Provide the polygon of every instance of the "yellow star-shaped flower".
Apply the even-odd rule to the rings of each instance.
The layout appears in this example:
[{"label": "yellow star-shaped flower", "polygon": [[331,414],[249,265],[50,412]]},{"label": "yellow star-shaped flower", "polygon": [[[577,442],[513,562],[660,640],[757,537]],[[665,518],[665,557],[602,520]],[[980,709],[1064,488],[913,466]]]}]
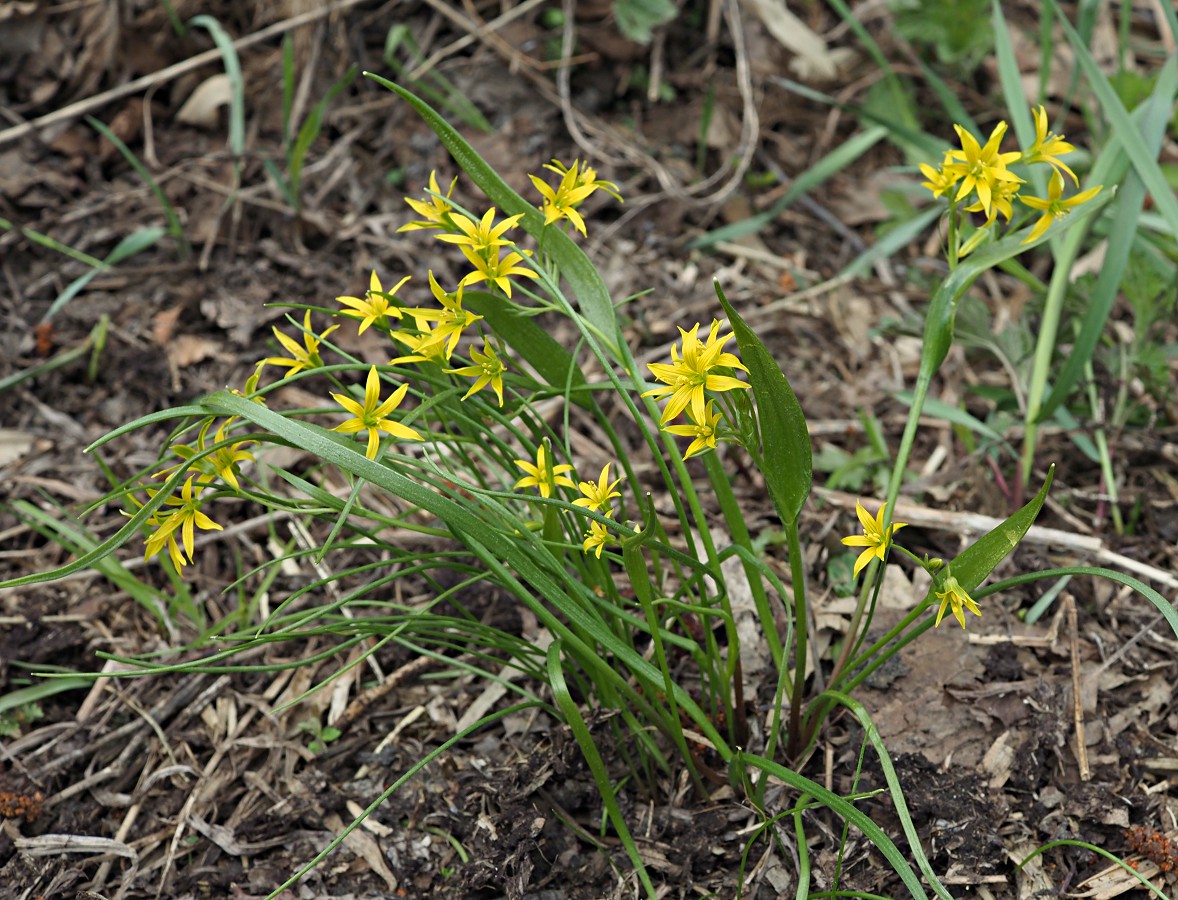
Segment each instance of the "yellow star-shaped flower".
[{"label": "yellow star-shaped flower", "polygon": [[852,575],[857,576],[873,557],[882,562],[891,543],[894,532],[900,528],[906,527],[906,523],[893,522],[889,526],[885,535],[883,526],[886,504],[881,505],[877,514],[874,518],[868,513],[859,501],[856,501],[856,513],[865,533],[861,535],[854,535],[842,538],[840,542],[847,546],[865,548],[856,561]]},{"label": "yellow star-shaped flower", "polygon": [[375,459],[379,448],[380,438],[379,433],[383,431],[401,440],[424,440],[416,430],[386,418],[390,413],[397,409],[407,392],[408,384],[404,384],[384,401],[380,401],[380,380],[376,367],[372,365],[367,376],[363,404],[341,394],[332,393],[333,399],[353,416],[332,430],[351,435],[365,430],[368,435],[366,455],[370,459]]}]

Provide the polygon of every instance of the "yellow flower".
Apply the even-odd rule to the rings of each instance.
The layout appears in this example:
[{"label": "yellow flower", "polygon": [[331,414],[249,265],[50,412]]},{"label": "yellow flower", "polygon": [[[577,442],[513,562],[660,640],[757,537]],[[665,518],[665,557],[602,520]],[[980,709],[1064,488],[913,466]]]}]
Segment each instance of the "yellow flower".
[{"label": "yellow flower", "polygon": [[373,271],[370,277],[370,287],[363,299],[350,296],[340,296],[335,299],[349,309],[342,310],[339,314],[361,320],[357,334],[361,334],[373,323],[387,324],[387,317],[400,318],[402,314],[400,308],[389,303],[389,299],[394,296],[401,286],[409,279],[409,275],[402,279],[389,291],[383,291],[378,275]]},{"label": "yellow flower", "polygon": [[509,277],[513,275],[538,278],[537,273],[529,268],[520,267],[516,264],[524,260],[522,253],[512,251],[501,257],[498,248],[485,254],[477,253],[466,246],[461,246],[461,250],[475,270],[464,277],[461,283],[465,285],[489,282],[499,287],[509,299],[512,295],[512,288]]},{"label": "yellow flower", "polygon": [[[240,491],[240,485],[237,478],[239,463],[254,461],[254,456],[249,451],[241,449],[251,442],[226,443],[227,437],[226,430],[236,419],[230,418],[223,422],[213,435],[213,445],[224,443],[224,445],[193,463],[192,467],[208,478],[218,477],[233,487],[234,491]],[[184,444],[173,445],[171,449],[184,462],[159,471],[155,477],[164,477],[208,449],[207,434],[214,420],[209,418],[201,427],[195,448]]]},{"label": "yellow flower", "polygon": [[471,347],[470,354],[473,364],[469,366],[443,370],[447,373],[476,378],[475,382],[463,397],[463,401],[490,383],[497,396],[499,406],[503,406],[503,376],[506,366],[491,345],[484,340],[483,352]]},{"label": "yellow flower", "polygon": [[951,153],[946,153],[943,166],[936,168],[924,162],[919,165],[920,170],[927,180],[921,185],[928,189],[937,197],[946,195],[955,184],[959,181],[963,174],[962,166],[953,164]]},{"label": "yellow flower", "polygon": [[992,193],[999,181],[1022,183],[1022,179],[1007,169],[1008,164],[1019,160],[1022,156],[1021,152],[999,153],[998,148],[1007,129],[1007,122],[1001,121],[993,130],[986,144],[982,147],[973,135],[959,125],[953,125],[962,145],[962,151],[950,151],[949,156],[960,166],[961,184],[956,197],[959,201],[975,190],[986,214],[990,214]]},{"label": "yellow flower", "polygon": [[367,376],[363,404],[349,397],[332,392],[333,399],[351,414],[352,418],[337,426],[332,430],[348,434],[367,431],[368,435],[366,455],[369,459],[375,459],[380,443],[379,431],[384,431],[396,438],[403,440],[423,440],[422,436],[414,429],[386,418],[390,413],[397,409],[407,392],[408,384],[404,384],[384,401],[380,400],[380,381],[376,367],[372,365]]},{"label": "yellow flower", "polygon": [[1057,169],[1052,174],[1048,188],[1048,198],[1041,198],[1021,196],[1021,201],[1026,205],[1043,213],[1043,214],[1022,244],[1030,243],[1042,236],[1056,219],[1065,215],[1072,209],[1095,197],[1103,189],[1101,185],[1086,190],[1066,200],[1062,199],[1063,179]]},{"label": "yellow flower", "polygon": [[431,321],[439,323],[433,333],[433,339],[438,340],[448,339],[445,356],[449,358],[466,328],[483,317],[462,308],[464,285],[460,284],[454,293],[446,293],[437,282],[431,270],[428,275],[432,294],[441,306],[441,310],[422,308],[407,308],[402,311],[413,317],[420,330],[425,330],[424,324]]},{"label": "yellow flower", "polygon": [[446,339],[438,335],[427,322],[421,322],[417,334],[402,330],[390,332],[390,336],[410,349],[410,354],[394,358],[389,361],[390,366],[414,362],[432,362],[440,364],[449,361],[449,351]]},{"label": "yellow flower", "polygon": [[453,179],[445,195],[441,194],[436,178],[436,172],[432,170],[429,179],[429,195],[421,200],[405,197],[405,202],[423,219],[409,222],[396,230],[400,232],[423,229],[448,229],[452,227],[449,214],[453,208],[449,200],[457,181],[457,176]]},{"label": "yellow flower", "polygon": [[266,405],[265,397],[257,393],[259,383],[262,370],[265,364],[264,360],[257,364],[254,373],[248,378],[242,390],[234,388],[230,389],[230,393],[243,398],[263,406]]},{"label": "yellow flower", "polygon": [[692,420],[691,424],[685,424],[665,426],[664,430],[674,435],[694,438],[684,454],[684,459],[690,458],[696,454],[708,449],[715,449],[717,440],[719,423],[723,414],[714,412],[714,401],[709,398],[702,421],[695,421],[692,407],[688,407],[688,415]]},{"label": "yellow flower", "polygon": [[574,188],[590,188],[594,191],[601,189],[620,202],[623,202],[618,187],[614,182],[597,179],[596,170],[583,163],[580,163],[580,174],[577,173],[578,164],[576,160],[571,168],[567,167],[557,159],[553,159],[550,164],[544,164],[545,168],[564,177],[572,172]]},{"label": "yellow flower", "polygon": [[599,560],[605,545],[611,539],[607,528],[600,522],[592,519],[589,523],[589,529],[584,536],[583,547],[583,552],[588,553],[592,550]]},{"label": "yellow flower", "polygon": [[307,309],[304,318],[303,346],[299,345],[296,340],[279,331],[275,325],[272,329],[274,334],[281,345],[290,353],[290,357],[267,357],[261,363],[289,367],[284,377],[289,377],[304,369],[309,370],[324,365],[318,353],[319,343],[337,329],[339,325],[333,325],[319,335],[315,335],[311,328],[310,319],[311,311]]},{"label": "yellow flower", "polygon": [[[999,181],[994,186],[991,193],[991,207],[988,212],[986,221],[979,228],[987,228],[995,222],[998,214],[1002,214],[1008,223],[1013,215],[1013,201],[1018,195],[1020,187],[1018,183],[1007,181]],[[968,212],[979,212],[984,210],[983,204],[979,200],[971,205],[964,208]]]},{"label": "yellow flower", "polygon": [[610,502],[612,498],[622,496],[615,488],[621,483],[622,478],[609,482],[609,475],[610,463],[606,463],[597,482],[587,481],[580,482],[578,486],[583,496],[573,501],[574,505],[581,506],[591,510],[595,510],[606,516],[612,516],[612,506]]},{"label": "yellow flower", "polygon": [[[175,567],[179,569],[186,565],[185,554],[189,563],[194,561],[194,532],[197,527],[206,530],[222,530],[222,527],[201,511],[200,490],[193,494],[194,474],[184,482],[179,498],[171,497],[165,501],[166,506],[177,507],[170,510],[160,509],[148,520],[149,524],[156,526],[156,530],[147,538],[145,559],[157,555],[166,548]],[[184,553],[182,553],[176,538],[178,530],[182,536]],[[154,497],[156,492],[149,489],[148,493]]]},{"label": "yellow flower", "polygon": [[1049,132],[1047,115],[1044,108],[1041,104],[1033,113],[1036,127],[1036,138],[1032,146],[1022,154],[1022,161],[1028,164],[1045,163],[1050,165],[1058,172],[1065,172],[1072,179],[1074,184],[1078,186],[1078,179],[1072,170],[1056,156],[1076,151],[1074,145],[1064,140],[1063,136]]},{"label": "yellow flower", "polygon": [[692,421],[699,423],[708,421],[705,405],[705,390],[721,392],[737,388],[747,389],[751,386],[731,376],[712,374],[712,370],[720,367],[737,368],[747,371],[734,354],[722,351],[723,346],[733,335],[718,338],[720,322],[713,319],[707,342],[700,342],[697,336],[699,322],[689,332],[679,328],[682,339],[682,356],[677,345],[672,345],[671,364],[659,363],[647,364],[652,374],[665,385],[645,392],[642,396],[650,396],[660,399],[669,395],[670,399],[661,416],[661,424],[669,422],[690,405]]},{"label": "yellow flower", "polygon": [[561,486],[573,488],[575,483],[564,473],[573,471],[573,466],[568,464],[552,466],[548,463],[546,447],[542,444],[538,449],[535,463],[517,459],[514,463],[527,474],[513,485],[516,489],[533,486],[537,487],[542,497],[549,498],[554,487]]},{"label": "yellow flower", "polygon": [[943,590],[934,591],[935,598],[941,601],[934,625],[938,627],[947,608],[951,607],[953,614],[963,629],[965,628],[965,618],[963,608],[980,617],[981,613],[975,602],[966,591],[952,575],[947,575],[942,583]]},{"label": "yellow flower", "polygon": [[561,175],[561,180],[555,190],[537,175],[528,175],[533,184],[544,199],[542,210],[545,216],[545,225],[550,224],[563,218],[569,220],[582,235],[587,235],[584,220],[576,208],[596,190],[603,190],[620,200],[616,185],[611,182],[597,180],[595,170],[576,161],[569,169],[556,159],[543,167]]},{"label": "yellow flower", "polygon": [[873,557],[882,562],[891,543],[894,532],[900,528],[906,527],[906,523],[893,522],[889,526],[885,535],[883,527],[886,505],[882,504],[874,520],[861,504],[858,500],[856,506],[856,513],[864,531],[864,535],[854,535],[842,538],[840,542],[847,546],[867,548],[857,558],[852,575],[857,576]]},{"label": "yellow flower", "polygon": [[523,213],[508,217],[498,224],[494,225],[495,208],[491,207],[485,214],[482,220],[477,223],[461,213],[456,213],[450,217],[460,234],[445,234],[436,236],[439,240],[470,248],[477,253],[493,250],[512,242],[503,238],[504,233],[514,227],[523,217]]}]

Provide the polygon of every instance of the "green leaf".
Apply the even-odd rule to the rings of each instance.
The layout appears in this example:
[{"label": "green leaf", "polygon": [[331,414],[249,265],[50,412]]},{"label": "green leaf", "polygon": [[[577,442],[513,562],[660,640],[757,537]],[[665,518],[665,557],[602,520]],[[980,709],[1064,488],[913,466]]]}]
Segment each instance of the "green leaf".
[{"label": "green leaf", "polygon": [[669,0],[614,0],[613,9],[619,31],[628,39],[645,45],[651,42],[653,28],[672,20],[677,15],[677,7]]},{"label": "green leaf", "polygon": [[[1102,113],[1109,119],[1114,134],[1126,136],[1123,146],[1133,165],[1152,197],[1159,212],[1169,225],[1172,234],[1178,234],[1178,201],[1173,190],[1169,187],[1157,161],[1149,152],[1144,142],[1137,139],[1129,115],[1108,79],[1103,73],[1082,39],[1065,17],[1060,15],[1059,23],[1075,52],[1076,58],[1100,104]],[[1054,0],[1048,0],[1048,4],[1054,9],[1058,6]]]},{"label": "green leaf", "polygon": [[772,498],[783,521],[795,521],[810,491],[812,482],[812,452],[808,429],[803,411],[783,372],[765,346],[728,301],[718,281],[714,287],[738,343],[742,362],[748,369],[750,382],[756,401],[761,434],[761,445],[759,451],[763,458],[763,475]]},{"label": "green leaf", "polygon": [[217,19],[207,14],[199,14],[189,21],[189,26],[203,28],[208,31],[221,53],[226,74],[230,82],[229,146],[232,154],[239,158],[244,152],[245,133],[244,96],[244,80],[235,44]]},{"label": "green leaf", "polygon": [[[1041,509],[1053,480],[1054,470],[1053,464],[1041,489],[1029,502],[998,526],[982,537],[947,564],[942,572],[954,576],[965,591],[973,592],[1002,560],[1006,558],[1020,543]],[[935,581],[929,592],[940,583]]]},{"label": "green leaf", "polygon": [[548,678],[553,694],[561,713],[573,734],[590,769],[608,815],[648,897],[652,898],[657,896],[642,859],[617,801],[616,792],[606,765],[576,702],[572,697],[564,676],[562,658],[562,642],[556,639],[548,646],[547,657]]},{"label": "green leaf", "polygon": [[[1138,226],[1145,199],[1146,187],[1137,170],[1129,172],[1118,194],[1117,205],[1110,228],[1107,248],[1098,278],[1092,290],[1080,333],[1055,380],[1054,388],[1039,410],[1037,421],[1042,422],[1066,399],[1091,358],[1102,335],[1118,293],[1132,247],[1138,235]],[[1171,56],[1163,68],[1141,127],[1141,140],[1125,142],[1143,145],[1156,156],[1166,131],[1175,93],[1178,89],[1178,57]]]}]

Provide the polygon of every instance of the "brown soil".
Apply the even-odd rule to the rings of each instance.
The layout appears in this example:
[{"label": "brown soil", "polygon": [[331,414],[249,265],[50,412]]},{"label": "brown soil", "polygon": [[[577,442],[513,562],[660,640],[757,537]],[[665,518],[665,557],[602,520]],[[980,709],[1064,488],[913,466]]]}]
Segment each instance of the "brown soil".
[{"label": "brown soil", "polygon": [[[5,330],[0,335],[0,578],[45,571],[73,558],[30,517],[35,509],[108,537],[123,520],[104,492],[156,461],[168,424],[143,428],[95,455],[83,448],[124,422],[246,380],[258,358],[271,354],[282,303],[320,303],[364,289],[368,272],[420,273],[422,244],[396,232],[434,169],[443,185],[458,171],[427,127],[396,97],[360,78],[335,100],[306,162],[302,211],[295,215],[267,174],[267,161],[283,169],[280,35],[240,48],[246,90],[245,151],[236,174],[222,106],[201,126],[177,119],[184,102],[223,67],[217,59],[171,78],[161,73],[213,46],[203,29],[177,36],[161,3],[0,4],[0,110],[12,125],[81,103],[77,112],[16,139],[0,133],[0,215],[17,226],[0,235]],[[890,216],[880,197],[915,183],[899,151],[881,146],[756,233],[707,253],[686,249],[692,237],[770,206],[792,179],[859,129],[855,119],[782,89],[792,59],[742,5],[742,46],[723,17],[707,45],[709,4],[692,2],[651,48],[622,41],[601,2],[579,4],[577,66],[563,111],[553,61],[561,36],[535,8],[478,36],[470,18],[494,19],[511,4],[352,3],[291,30],[304,114],[354,64],[391,75],[381,58],[390,26],[406,24],[432,66],[488,117],[494,132],[462,131],[520,192],[543,161],[586,156],[567,129],[565,112],[591,140],[591,163],[622,186],[626,204],[590,204],[590,251],[616,298],[653,290],[632,306],[634,342],[656,355],[674,339],[674,325],[713,317],[715,275],[778,356],[807,412],[818,454],[865,447],[858,409],[877,416],[894,448],[906,412],[895,394],[911,383],[935,237],[864,278],[799,293],[840,273]],[[305,864],[411,765],[445,740],[472,703],[509,704],[483,681],[386,649],[357,675],[290,703],[355,656],[334,656],[309,667],[74,683],[10,714],[0,745],[0,897],[264,897]],[[1074,837],[1124,855],[1129,825],[1172,830],[1178,749],[1177,640],[1143,599],[1102,582],[1077,577],[1036,625],[1019,620],[1042,587],[985,600],[983,619],[929,632],[861,691],[893,759],[924,848],[951,891],[984,897],[1112,896],[1132,889],[1089,852],[1054,848],[1017,874],[1014,865],[1043,842]],[[285,897],[599,898],[636,896],[636,882],[618,842],[601,828],[601,801],[568,729],[535,714],[512,717],[454,747],[396,793]],[[1136,525],[1131,538],[1113,533],[1097,469],[1064,433],[1047,431],[1038,459],[1058,465],[1050,503],[1039,520],[1076,540],[1028,540],[1001,574],[1078,562],[1124,568],[1174,597],[1178,437],[1173,397],[1138,396],[1147,424],[1113,436],[1122,510]],[[651,794],[632,782],[620,799],[661,897],[733,896],[793,896],[797,874],[792,827],[754,841],[762,816],[727,786],[702,799],[668,782]],[[167,626],[109,579],[88,570],[51,583],[0,591],[0,699],[40,681],[31,673],[118,671],[111,657],[151,656],[201,637],[186,620]],[[1018,505],[1014,458],[985,463],[942,422],[930,421],[916,460],[908,544],[931,555],[954,556],[966,532],[957,511],[1006,516]],[[238,608],[231,581],[271,553],[261,509],[240,509],[240,528],[204,538],[187,589],[210,623]],[[808,813],[814,889],[827,889],[841,864],[840,888],[899,895],[905,890],[863,837],[821,810]],[[160,204],[122,156],[80,117],[85,112],[105,122],[146,164],[181,217],[184,243],[170,237],[102,272],[49,316],[55,298],[90,267],[44,246],[32,231],[101,260],[132,232],[166,224]],[[843,794],[885,786],[870,750],[858,781],[853,778],[863,735],[854,722],[833,720],[805,772]],[[954,350],[935,391],[984,418],[995,409],[974,387],[1009,386],[1008,373],[983,352]],[[1035,327],[1024,289],[995,277],[977,288],[971,327],[1011,339]],[[234,39],[321,6],[317,3],[174,3],[180,17],[211,13]],[[835,85],[843,102],[862,102],[875,70],[819,3],[807,5],[810,26],[852,51]],[[825,590],[829,563],[845,551],[826,536],[808,560],[821,636],[834,640],[849,618],[848,602]],[[811,498],[802,533],[835,537],[854,531],[853,497],[835,490]],[[751,169],[786,181],[691,197],[682,190],[747,150]],[[875,627],[881,634],[926,588],[895,568]],[[127,546],[117,556],[140,580],[175,594],[162,570]],[[982,120],[993,119],[991,73],[984,67],[962,98]],[[332,645],[318,638],[249,660],[254,667],[308,658]],[[301,562],[267,588],[272,607],[316,575]],[[300,722],[341,720],[342,735],[317,754]],[[904,846],[887,793],[859,803]],[[527,631],[506,598],[486,596],[480,616]],[[745,485],[754,534],[774,523],[755,489]],[[765,798],[770,814],[789,810],[797,795],[778,785]],[[100,320],[108,327],[92,378],[88,340]],[[653,74],[675,99],[652,100],[643,83]],[[704,148],[698,126],[710,96],[716,105]],[[757,120],[753,135],[741,86],[747,76]],[[773,684],[753,685],[759,709],[771,699]],[[868,25],[901,56],[880,17]],[[339,717],[358,698],[363,714]],[[119,89],[147,75],[150,87]]]}]

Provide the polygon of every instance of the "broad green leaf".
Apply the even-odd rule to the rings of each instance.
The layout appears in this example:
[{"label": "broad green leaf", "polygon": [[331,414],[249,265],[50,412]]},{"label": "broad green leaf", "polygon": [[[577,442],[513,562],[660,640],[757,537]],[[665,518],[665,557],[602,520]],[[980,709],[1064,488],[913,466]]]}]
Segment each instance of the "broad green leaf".
[{"label": "broad green leaf", "polygon": [[1050,468],[1043,486],[1035,497],[1001,524],[983,536],[946,565],[944,571],[955,577],[965,591],[971,592],[978,587],[997,565],[1011,553],[1020,543],[1041,509],[1053,480],[1054,465]]},{"label": "broad green leaf", "polygon": [[812,482],[812,450],[805,416],[797,399],[780,367],[761,341],[728,301],[720,285],[715,283],[716,293],[732,328],[740,350],[741,361],[748,369],[750,382],[756,402],[762,442],[759,451],[762,456],[766,483],[779,513],[785,521],[795,521],[810,491]]}]

